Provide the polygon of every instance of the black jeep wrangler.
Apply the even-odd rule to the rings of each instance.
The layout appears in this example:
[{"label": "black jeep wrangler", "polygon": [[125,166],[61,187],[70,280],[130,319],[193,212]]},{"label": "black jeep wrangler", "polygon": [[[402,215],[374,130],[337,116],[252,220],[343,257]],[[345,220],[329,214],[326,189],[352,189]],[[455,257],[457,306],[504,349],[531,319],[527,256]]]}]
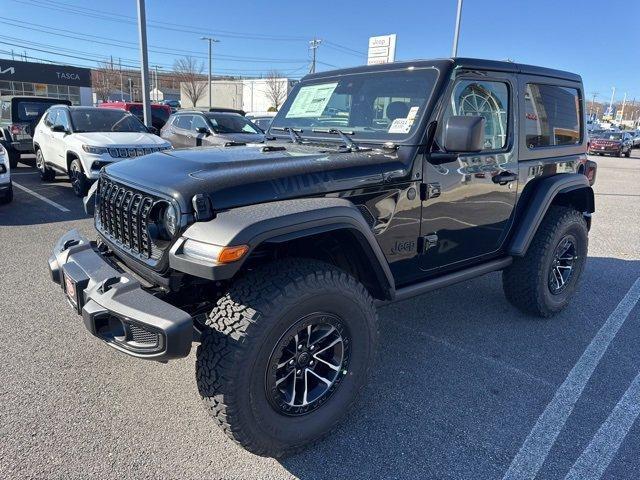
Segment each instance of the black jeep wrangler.
[{"label": "black jeep wrangler", "polygon": [[327,434],[352,406],[368,375],[378,336],[376,307],[492,272],[501,270],[506,299],[525,312],[547,318],[566,307],[577,287],[587,256],[588,232],[594,207],[593,183],[596,166],[585,156],[584,91],[579,75],[512,63],[459,58],[361,67],[309,75],[296,85],[270,127],[264,144],[239,144],[156,153],[105,167],[84,202],[89,213],[93,212],[98,240],[91,241],[72,230],[59,240],[49,261],[51,275],[91,333],[119,351],[140,358],[164,361],[187,356],[196,341],[196,382],[204,404],[229,437],[256,454],[280,456],[295,450]]}]

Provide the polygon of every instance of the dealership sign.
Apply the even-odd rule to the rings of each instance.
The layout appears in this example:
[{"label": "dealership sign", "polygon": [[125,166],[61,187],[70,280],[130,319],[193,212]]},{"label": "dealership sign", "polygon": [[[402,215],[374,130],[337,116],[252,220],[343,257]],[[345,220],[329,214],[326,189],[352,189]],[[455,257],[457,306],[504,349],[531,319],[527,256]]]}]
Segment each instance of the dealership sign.
[{"label": "dealership sign", "polygon": [[25,62],[0,59],[0,80],[11,81],[18,81],[34,83],[63,85],[85,87],[91,87],[91,73],[90,69],[59,65]]},{"label": "dealership sign", "polygon": [[369,38],[368,57],[367,64],[370,65],[389,63],[395,61],[396,34],[389,34],[391,35],[378,36]]}]

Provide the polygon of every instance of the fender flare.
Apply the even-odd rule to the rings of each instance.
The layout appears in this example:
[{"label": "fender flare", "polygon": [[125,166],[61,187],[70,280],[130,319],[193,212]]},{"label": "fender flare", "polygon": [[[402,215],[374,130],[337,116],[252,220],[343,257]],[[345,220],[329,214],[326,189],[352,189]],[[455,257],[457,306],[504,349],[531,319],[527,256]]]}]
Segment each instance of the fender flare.
[{"label": "fender flare", "polygon": [[[231,279],[241,268],[245,261],[257,247],[266,243],[279,243],[337,230],[347,230],[352,233],[368,259],[376,274],[378,284],[385,297],[393,298],[395,294],[395,283],[387,261],[369,226],[356,206],[346,199],[324,197],[281,201],[241,207],[221,212],[213,219],[206,222],[196,222],[187,229],[171,249],[169,259],[171,268],[203,278],[214,280]],[[183,255],[182,247],[187,239],[224,246],[249,245],[249,253],[240,261],[222,265],[211,265]]]},{"label": "fender flare", "polygon": [[589,215],[595,211],[594,193],[585,174],[572,173],[570,174],[557,174],[542,179],[536,183],[533,191],[527,196],[523,196],[520,201],[524,203],[526,209],[516,222],[515,230],[507,249],[509,255],[521,257],[525,255],[530,244],[542,221],[549,208],[556,198],[570,194],[579,200],[582,212]]}]

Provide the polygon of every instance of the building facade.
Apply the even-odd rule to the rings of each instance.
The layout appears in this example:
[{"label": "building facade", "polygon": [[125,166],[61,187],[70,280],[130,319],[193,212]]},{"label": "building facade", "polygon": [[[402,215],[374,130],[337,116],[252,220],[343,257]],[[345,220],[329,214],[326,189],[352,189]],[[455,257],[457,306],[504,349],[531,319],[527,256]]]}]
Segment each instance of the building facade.
[{"label": "building facade", "polygon": [[75,105],[92,105],[91,71],[88,69],[63,65],[28,62],[0,59],[0,96],[15,95],[40,96],[59,99],[69,100]]}]

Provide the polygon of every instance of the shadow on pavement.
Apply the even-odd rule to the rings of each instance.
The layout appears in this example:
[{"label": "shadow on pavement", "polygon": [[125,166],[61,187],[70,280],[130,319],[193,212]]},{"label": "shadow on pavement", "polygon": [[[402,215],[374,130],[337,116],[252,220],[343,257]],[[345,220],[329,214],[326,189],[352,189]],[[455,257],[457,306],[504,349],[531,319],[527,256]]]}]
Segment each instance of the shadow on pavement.
[{"label": "shadow on pavement", "polygon": [[[370,380],[355,408],[341,426],[325,440],[297,455],[281,460],[282,465],[294,475],[303,479],[364,478],[501,478],[535,420],[593,336],[640,273],[640,261],[591,257],[588,262],[579,292],[573,302],[564,312],[549,320],[524,315],[509,304],[502,294],[500,274],[493,274],[380,309],[380,350]],[[610,298],[613,291],[621,293],[619,298]]]}]

